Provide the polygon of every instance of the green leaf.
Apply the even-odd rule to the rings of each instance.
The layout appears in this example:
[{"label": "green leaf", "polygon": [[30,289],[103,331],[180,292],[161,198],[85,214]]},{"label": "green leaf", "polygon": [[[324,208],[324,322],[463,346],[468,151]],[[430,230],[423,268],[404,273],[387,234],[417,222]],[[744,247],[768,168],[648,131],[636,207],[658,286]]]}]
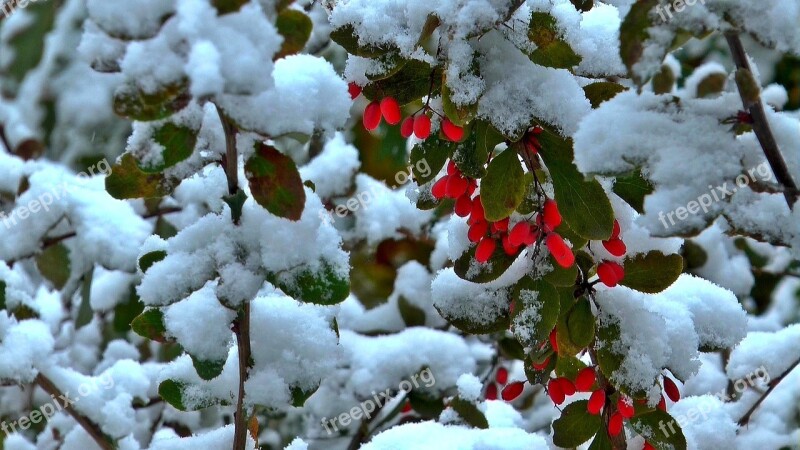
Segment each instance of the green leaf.
[{"label": "green leaf", "polygon": [[411,390],[408,394],[408,398],[412,407],[414,412],[427,419],[437,419],[445,407],[443,399],[427,392],[415,390]]},{"label": "green leaf", "polygon": [[488,421],[483,413],[478,409],[476,405],[457,396],[450,401],[450,405],[466,423],[475,428],[482,429],[488,429],[489,427]]},{"label": "green leaf", "polygon": [[[552,270],[543,276],[543,280],[555,286],[564,287],[575,286],[578,275],[578,267],[574,265],[568,268],[564,268],[557,264],[552,264]],[[567,237],[562,234],[562,237]],[[575,245],[574,240],[573,243]]]},{"label": "green leaf", "polygon": [[343,47],[348,53],[365,58],[376,58],[394,49],[388,46],[360,45],[358,36],[353,26],[349,24],[332,30],[329,37],[335,42]]},{"label": "green leaf", "polygon": [[[446,73],[442,82],[442,107],[446,117],[450,119],[455,125],[464,126],[477,115],[478,103],[474,103],[465,105],[456,105],[451,98],[451,93],[446,83]],[[476,71],[472,71],[477,75]]]},{"label": "green leaf", "polygon": [[478,145],[478,135],[469,129],[464,129],[467,137],[456,145],[452,158],[456,165],[464,176],[470,178],[483,178],[487,172],[485,166],[488,159],[488,152],[484,152],[483,148]]},{"label": "green leaf", "polygon": [[247,196],[242,189],[237,189],[236,193],[232,195],[227,195],[223,197],[223,201],[231,208],[231,218],[234,223],[239,223],[240,217],[241,219],[244,204],[247,199]]},{"label": "green leaf", "polygon": [[373,101],[390,96],[395,98],[401,106],[428,95],[431,90],[436,91],[440,86],[441,81],[440,68],[435,68],[424,62],[416,60],[411,60],[406,64],[395,74],[387,78],[375,81],[364,86],[363,91],[364,96]]},{"label": "green leaf", "polygon": [[677,421],[670,415],[666,412],[657,409],[647,413],[638,415],[629,420],[629,424],[635,431],[641,435],[652,445],[658,450],[687,450],[687,442]]},{"label": "green leaf", "polygon": [[134,319],[131,324],[131,329],[139,335],[155,341],[163,343],[168,342],[166,335],[166,329],[164,321],[164,316],[162,310],[155,308],[146,310]]},{"label": "green leaf", "polygon": [[588,450],[614,450],[613,445],[609,436],[605,429],[600,429],[595,436]]},{"label": "green leaf", "polygon": [[292,406],[297,407],[302,407],[309,398],[318,390],[318,385],[316,388],[306,391],[296,386],[291,386],[290,391],[292,398]]},{"label": "green leaf", "polygon": [[190,355],[192,360],[193,365],[198,375],[204,380],[211,380],[219,376],[222,372],[226,361],[224,359],[216,361],[206,360],[199,359],[193,355]]},{"label": "green leaf", "polygon": [[574,356],[561,352],[557,357],[556,364],[554,369],[558,377],[565,377],[575,381],[578,373],[587,366],[581,360]]},{"label": "green leaf", "polygon": [[517,154],[515,145],[502,152],[490,162],[486,176],[482,179],[481,190],[481,201],[484,207],[486,221],[498,221],[510,216],[522,202],[526,189],[524,173],[522,166]]},{"label": "green leaf", "polygon": [[89,270],[82,278],[81,293],[81,301],[75,321],[75,328],[78,329],[90,323],[94,316],[94,312],[91,306],[91,290],[93,275],[93,270]]},{"label": "green leaf", "polygon": [[194,150],[197,139],[197,131],[185,126],[177,125],[168,121],[154,132],[153,139],[156,143],[163,147],[161,155],[163,160],[160,164],[150,167],[140,167],[144,172],[151,173],[161,172],[183,161],[191,156]]},{"label": "green leaf", "polygon": [[[4,58],[10,58],[2,64],[4,68],[1,73],[5,79],[1,84],[4,94],[11,98],[15,97],[19,86],[27,74],[39,64],[44,53],[46,37],[52,29],[55,22],[55,17],[59,6],[57,2],[41,1],[37,3],[30,2],[24,11],[28,16],[12,30],[9,26],[3,27],[3,31],[8,33],[7,41],[3,43],[4,49]],[[9,7],[9,2],[5,1],[0,4],[0,13],[4,12],[2,7]]]},{"label": "green leaf", "polygon": [[169,191],[165,185],[165,181],[162,175],[158,174],[149,174],[142,171],[139,167],[133,155],[128,152],[122,155],[119,163],[113,166],[112,172],[105,180],[106,189],[111,196],[118,199],[153,198],[168,195]]},{"label": "green leaf", "polygon": [[500,277],[512,264],[517,257],[507,255],[502,246],[498,244],[490,258],[486,263],[482,264],[478,263],[475,258],[475,254],[477,246],[472,247],[454,262],[454,272],[461,278],[476,283],[487,283]]},{"label": "green leaf", "polygon": [[429,182],[434,179],[441,170],[452,153],[455,143],[443,140],[436,135],[431,135],[429,138],[414,145],[410,154],[411,169],[416,181],[420,186]]},{"label": "green leaf", "polygon": [[264,144],[260,144],[255,155],[249,158],[245,166],[245,171],[252,194],[257,203],[274,215],[298,222],[302,214],[306,198],[302,180],[294,161],[271,146]]},{"label": "green leaf", "polygon": [[62,242],[57,244],[49,246],[35,258],[37,268],[43,277],[52,283],[54,287],[58,290],[62,289],[70,277],[71,271],[71,264],[69,250]]},{"label": "green leaf", "polygon": [[618,83],[610,82],[595,82],[583,87],[586,96],[590,101],[592,108],[597,108],[604,102],[613,98],[618,94],[626,90],[626,88]]},{"label": "green leaf", "polygon": [[162,250],[150,252],[144,255],[139,259],[138,264],[140,269],[143,273],[147,271],[152,265],[162,260],[167,256],[167,252]]},{"label": "green leaf", "polygon": [[724,89],[727,82],[727,75],[723,73],[712,73],[705,77],[697,86],[697,98],[704,98],[719,95]]},{"label": "green leaf", "polygon": [[315,270],[307,268],[297,271],[282,273],[272,277],[272,281],[288,295],[294,298],[305,302],[323,305],[331,305],[339,303],[345,299],[350,293],[349,276],[340,274],[331,264],[323,260],[320,267]]},{"label": "green leaf", "polygon": [[506,138],[496,128],[487,121],[482,120],[473,121],[473,127],[476,138],[476,147],[478,155],[484,155],[483,158],[477,158],[477,160],[482,162],[482,166],[487,160],[489,154],[492,154],[496,146],[504,142]]},{"label": "green leaf", "polygon": [[644,52],[644,43],[649,37],[648,29],[652,24],[649,15],[652,9],[658,5],[658,0],[640,0],[632,5],[630,10],[623,21],[620,30],[620,55],[623,62],[628,70],[629,76],[641,87],[647,80],[640,79],[633,71],[633,67],[641,58]]},{"label": "green leaf", "polygon": [[592,415],[587,411],[588,400],[579,400],[568,405],[564,408],[560,417],[553,422],[553,442],[556,446],[564,448],[572,448],[577,447],[587,441],[599,431],[602,420],[601,415]]},{"label": "green leaf", "polygon": [[164,119],[186,107],[191,99],[187,82],[183,80],[163,87],[156,93],[146,93],[132,84],[125,84],[118,87],[114,95],[113,105],[115,113],[122,117],[134,120],[145,121],[152,121]]},{"label": "green leaf", "polygon": [[665,255],[658,251],[653,250],[645,255],[639,255],[625,260],[624,265],[625,276],[620,284],[644,293],[654,294],[665,290],[676,281],[683,270],[683,258],[677,254]]},{"label": "green leaf", "polygon": [[279,13],[276,22],[276,27],[278,31],[284,38],[280,51],[275,55],[275,59],[298,53],[303,50],[311,35],[312,29],[312,21],[307,15],[300,11],[295,9],[285,9]]},{"label": "green leaf", "polygon": [[588,299],[584,297],[577,301],[567,315],[566,323],[570,341],[577,347],[581,348],[588,347],[594,338],[595,328],[595,317],[592,313],[590,304]]},{"label": "green leaf", "polygon": [[0,280],[0,310],[4,310],[7,308],[6,303],[6,286],[7,286],[5,281]]},{"label": "green leaf", "polygon": [[[203,397],[197,396],[199,388],[183,382],[168,379],[159,384],[158,393],[167,403],[181,411],[194,411],[206,408],[216,404],[227,404],[227,402],[214,400],[209,396]],[[191,407],[186,406],[189,398],[192,398]]]},{"label": "green leaf", "polygon": [[425,311],[408,301],[402,294],[398,299],[398,308],[404,322],[407,327],[420,326],[424,326],[426,321]]},{"label": "green leaf", "polygon": [[249,3],[249,0],[212,0],[212,4],[217,10],[219,15],[223,15],[239,11],[243,5]]},{"label": "green leaf", "polygon": [[541,280],[534,280],[527,276],[521,279],[515,286],[513,296],[513,311],[512,320],[514,335],[523,346],[536,348],[547,339],[557,322],[560,310],[560,299],[557,290],[550,284]]},{"label": "green leaf", "polygon": [[129,288],[128,300],[117,304],[114,309],[113,327],[116,332],[121,333],[126,333],[131,330],[131,322],[144,311],[144,305],[140,300],[133,285],[132,284]]},{"label": "green leaf", "polygon": [[629,175],[616,178],[612,191],[620,197],[640,214],[644,213],[644,200],[647,195],[651,194],[654,190],[653,186],[642,175],[640,170]]},{"label": "green leaf", "polygon": [[600,183],[593,179],[587,181],[577,168],[573,162],[572,139],[563,139],[551,130],[545,129],[538,137],[542,146],[541,155],[551,176],[554,187],[555,199],[564,220],[574,232],[585,239],[594,240],[604,240],[609,238],[613,229],[614,213],[611,204]]},{"label": "green leaf", "polygon": [[559,38],[560,32],[557,25],[556,19],[548,13],[534,12],[529,27],[528,35],[532,42],[536,43],[537,48],[529,56],[532,62],[539,65],[555,68],[570,68],[580,63],[582,58],[573,51],[567,42]]}]

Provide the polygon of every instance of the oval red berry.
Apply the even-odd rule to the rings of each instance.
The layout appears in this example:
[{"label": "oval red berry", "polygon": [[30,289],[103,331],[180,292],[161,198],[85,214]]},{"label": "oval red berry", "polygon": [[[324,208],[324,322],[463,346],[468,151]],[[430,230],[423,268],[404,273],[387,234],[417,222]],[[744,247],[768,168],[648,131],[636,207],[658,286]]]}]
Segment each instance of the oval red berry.
[{"label": "oval red berry", "polygon": [[611,267],[612,262],[606,261],[598,265],[597,271],[600,281],[604,284],[609,287],[613,287],[617,286],[619,279],[615,270]]},{"label": "oval red berry", "polygon": [[593,392],[590,397],[588,402],[587,409],[590,414],[596,415],[600,413],[602,409],[605,404],[606,396],[604,391],[601,389]]},{"label": "oval red berry", "polygon": [[490,383],[486,390],[485,399],[488,400],[497,400],[498,396],[498,389],[496,384],[494,383]]},{"label": "oval red berry", "polygon": [[446,195],[447,189],[446,190],[447,184],[447,177],[442,177],[434,183],[431,189],[431,194],[432,192],[433,197],[439,200],[443,199]]},{"label": "oval red berry", "polygon": [[567,378],[563,377],[557,379],[560,387],[565,396],[570,396],[576,394],[576,388],[573,382]]},{"label": "oval red berry", "polygon": [[666,394],[673,402],[677,402],[680,398],[680,392],[677,385],[675,383],[671,378],[664,376],[664,390]]},{"label": "oval red berry", "polygon": [[472,210],[472,199],[466,194],[460,197],[456,200],[454,208],[454,212],[460,217],[465,217],[469,216]]},{"label": "oval red berry", "polygon": [[509,384],[502,389],[501,395],[502,399],[506,401],[511,401],[515,399],[523,392],[524,388],[524,382],[518,381]]},{"label": "oval red berry", "polygon": [[615,218],[614,222],[612,232],[610,239],[616,239],[618,238],[621,231],[619,223]]},{"label": "oval red berry", "polygon": [[447,188],[447,195],[449,198],[456,199],[460,197],[466,193],[469,183],[467,179],[459,175],[452,175],[448,177]]},{"label": "oval red berry", "polygon": [[381,119],[381,111],[380,106],[378,102],[370,102],[365,109],[363,117],[363,125],[367,130],[372,131],[376,129],[380,125]]},{"label": "oval red berry", "polygon": [[562,389],[560,384],[557,379],[551,379],[548,384],[548,394],[552,401],[557,405],[562,404],[565,400],[565,394]]},{"label": "oval red berry", "polygon": [[445,118],[442,123],[442,131],[446,138],[454,142],[459,142],[463,137],[464,133],[464,129],[454,124],[447,118]]},{"label": "oval red berry", "polygon": [[546,227],[548,231],[554,230],[561,224],[562,220],[562,216],[561,216],[555,201],[551,199],[545,201],[543,208],[543,220]]},{"label": "oval red berry", "polygon": [[630,418],[634,416],[635,410],[631,400],[625,397],[620,396],[617,402],[617,408],[619,412],[623,418]]},{"label": "oval red berry", "polygon": [[527,222],[519,222],[512,228],[509,234],[509,243],[512,245],[517,247],[523,244],[528,236],[531,232],[531,225]]},{"label": "oval red berry", "polygon": [[556,233],[550,233],[547,237],[546,242],[546,246],[558,264],[565,268],[571,267],[575,261],[575,257],[571,250],[561,236]]},{"label": "oval red berry", "polygon": [[609,420],[608,427],[609,435],[613,437],[619,435],[622,430],[623,424],[623,418],[620,413],[616,412],[616,413],[612,414]]},{"label": "oval red berry", "polygon": [[619,257],[624,256],[627,250],[626,246],[621,239],[617,238],[602,242],[604,247],[608,252],[614,256]]},{"label": "oval red berry", "polygon": [[361,94],[362,90],[362,89],[359,85],[354,82],[350,82],[348,85],[348,91],[351,97],[351,99],[355,99],[356,98]]},{"label": "oval red berry", "polygon": [[497,371],[495,376],[495,380],[499,383],[502,384],[506,384],[508,380],[508,371],[505,367],[500,367]]},{"label": "oval red berry", "polygon": [[401,122],[402,116],[400,108],[397,100],[392,97],[386,97],[381,100],[380,104],[381,112],[383,116],[387,123],[391,125],[395,125]]},{"label": "oval red berry", "polygon": [[479,243],[476,249],[475,257],[478,262],[483,263],[487,262],[490,259],[496,248],[496,244],[495,240],[489,237],[484,237]]},{"label": "oval red berry", "polygon": [[413,134],[414,126],[414,117],[408,116],[401,124],[400,131],[402,138],[409,138]]},{"label": "oval red berry", "polygon": [[431,124],[430,118],[423,114],[417,116],[414,120],[413,128],[414,134],[417,138],[422,139],[426,139],[430,136]]},{"label": "oval red berry", "polygon": [[590,391],[596,380],[596,376],[595,369],[591,367],[588,367],[581,370],[576,377],[576,381],[575,385],[577,390],[582,392],[586,392]]},{"label": "oval red berry", "polygon": [[488,232],[488,223],[485,221],[479,221],[472,224],[469,229],[467,234],[468,238],[471,242],[476,243],[480,241],[485,237]]}]

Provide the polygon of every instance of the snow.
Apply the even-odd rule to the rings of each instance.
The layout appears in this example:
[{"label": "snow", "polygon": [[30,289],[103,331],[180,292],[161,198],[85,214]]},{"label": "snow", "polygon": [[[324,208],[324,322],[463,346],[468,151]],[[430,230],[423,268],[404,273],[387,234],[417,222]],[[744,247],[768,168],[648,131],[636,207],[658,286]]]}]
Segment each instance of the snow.
[{"label": "snow", "polygon": [[394,450],[400,448],[412,448],[422,450],[433,450],[441,448],[442,443],[447,442],[448,449],[457,450],[531,450],[544,450],[549,448],[543,437],[527,433],[523,430],[516,428],[492,428],[483,430],[458,426],[446,426],[433,422],[423,422],[401,425],[380,433],[361,449],[366,450]]}]

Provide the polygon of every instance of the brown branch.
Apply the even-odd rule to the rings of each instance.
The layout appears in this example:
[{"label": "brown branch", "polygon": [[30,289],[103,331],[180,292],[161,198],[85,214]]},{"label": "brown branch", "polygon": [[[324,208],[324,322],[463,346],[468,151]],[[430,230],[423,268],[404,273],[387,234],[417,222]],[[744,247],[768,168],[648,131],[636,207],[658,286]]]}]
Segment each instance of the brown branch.
[{"label": "brown branch", "polygon": [[[71,404],[65,402],[63,406],[64,410],[87,432],[102,450],[113,450],[115,446],[106,436],[101,430],[98,425],[93,423],[87,418],[75,410]],[[64,395],[53,382],[40,372],[33,381],[45,391],[56,399],[55,401],[59,402],[58,398]]]},{"label": "brown branch", "polygon": [[235,426],[233,450],[245,450],[248,430],[248,418],[244,409],[245,383],[248,378],[251,358],[250,337],[250,303],[245,301],[242,312],[233,324],[233,331],[235,332],[237,341],[239,362],[239,380],[237,405],[234,420]]},{"label": "brown branch", "polygon": [[226,155],[223,161],[223,165],[226,175],[229,195],[235,195],[238,190],[238,158],[236,146],[236,127],[217,104],[215,105],[222,125],[226,143]]},{"label": "brown branch", "polygon": [[769,387],[761,396],[742,418],[738,421],[738,425],[742,427],[748,424],[752,415],[760,405],[785,377],[797,367],[800,365],[800,359],[798,359],[784,372],[778,377],[770,381],[768,385]]},{"label": "brown branch", "polygon": [[[798,198],[798,188],[790,173],[772,132],[768,121],[763,103],[758,95],[747,94],[742,90],[742,86],[738,86],[744,108],[748,110],[753,120],[752,128],[757,138],[777,180],[785,188],[784,195],[790,210]],[[752,72],[741,40],[737,31],[728,31],[725,35],[734,62],[738,71],[745,71]]]}]

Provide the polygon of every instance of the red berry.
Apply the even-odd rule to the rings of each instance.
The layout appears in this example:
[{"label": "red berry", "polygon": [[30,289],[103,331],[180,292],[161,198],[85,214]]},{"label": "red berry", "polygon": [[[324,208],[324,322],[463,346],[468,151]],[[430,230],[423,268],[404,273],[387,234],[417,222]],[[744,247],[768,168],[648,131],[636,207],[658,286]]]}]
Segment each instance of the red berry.
[{"label": "red berry", "polygon": [[470,196],[474,194],[474,193],[477,188],[477,181],[473,180],[475,179],[471,179],[470,178],[468,187],[467,192]]},{"label": "red berry", "polygon": [[526,239],[531,233],[531,225],[527,222],[519,222],[512,228],[509,234],[509,243],[514,246],[519,246],[525,243]]},{"label": "red berry", "polygon": [[495,378],[496,381],[501,384],[506,384],[508,380],[508,371],[505,367],[500,367],[497,371]]},{"label": "red berry", "polygon": [[598,265],[597,273],[601,281],[604,284],[609,287],[615,287],[621,279],[619,276],[619,270],[614,266],[621,268],[618,264],[610,261],[605,261]]},{"label": "red berry", "polygon": [[413,133],[414,125],[414,121],[415,123],[414,117],[410,116],[403,120],[400,129],[400,133],[403,138],[409,138]]},{"label": "red berry", "polygon": [[616,239],[618,238],[621,231],[619,223],[615,218],[614,222],[612,232],[610,239]]},{"label": "red berry", "polygon": [[617,408],[619,412],[623,418],[630,418],[634,416],[635,410],[632,404],[631,400],[623,396],[619,396],[617,403]]},{"label": "red berry", "polygon": [[548,384],[548,394],[553,402],[557,405],[562,404],[565,400],[565,394],[562,389],[560,384],[557,379],[551,379]]},{"label": "red berry", "polygon": [[447,181],[448,177],[442,177],[434,183],[431,189],[431,193],[435,199],[440,200],[446,196],[447,190]]},{"label": "red berry", "polygon": [[577,390],[582,392],[586,392],[590,391],[596,380],[596,376],[595,369],[591,367],[588,367],[581,370],[576,377],[576,381],[575,385]]},{"label": "red berry", "polygon": [[469,240],[474,243],[481,241],[481,239],[485,237],[488,231],[488,223],[484,220],[477,222],[473,223],[470,227],[467,235]]},{"label": "red berry", "polygon": [[495,232],[504,232],[508,230],[509,223],[509,219],[508,217],[506,218],[492,223],[492,227]]},{"label": "red berry", "polygon": [[623,417],[619,412],[615,412],[617,413],[612,414],[609,420],[608,427],[608,431],[610,436],[614,437],[620,434],[622,430],[623,424]]},{"label": "red berry", "polygon": [[351,97],[351,99],[355,99],[357,97],[361,94],[362,90],[361,86],[360,86],[354,82],[350,82],[348,85],[348,91]]},{"label": "red berry", "polygon": [[667,395],[673,402],[677,402],[681,396],[678,387],[675,383],[671,378],[664,376],[664,390]]},{"label": "red berry", "polygon": [[662,395],[657,406],[657,408],[661,410],[666,412],[667,411],[665,399]]},{"label": "red berry", "polygon": [[379,102],[370,102],[365,109],[363,117],[363,125],[367,130],[372,131],[376,129],[380,125],[381,119],[381,110]]},{"label": "red berry", "polygon": [[449,160],[448,164],[447,165],[447,174],[450,175],[460,175],[460,172],[456,164],[453,160]]},{"label": "red berry", "polygon": [[412,406],[410,402],[408,401],[407,400],[403,407],[401,412],[403,413],[407,413],[412,411]]},{"label": "red berry", "polygon": [[471,215],[471,219],[474,221],[481,221],[485,220],[485,213],[482,204],[480,195],[473,198],[473,209]]},{"label": "red berry", "polygon": [[466,193],[469,184],[467,179],[459,175],[452,175],[448,177],[447,188],[447,197],[454,199],[460,197]]},{"label": "red berry", "polygon": [[522,392],[524,388],[524,381],[516,381],[505,386],[501,393],[502,399],[506,401],[511,401],[517,398]]},{"label": "red berry", "polygon": [[525,139],[524,143],[526,150],[531,154],[529,155],[534,156],[538,154],[538,150],[542,147],[539,142],[534,136],[529,134]]},{"label": "red berry", "polygon": [[546,243],[547,247],[554,258],[559,265],[565,268],[571,267],[575,261],[575,257],[571,250],[561,236],[556,233],[551,233],[547,236]]},{"label": "red berry", "polygon": [[556,379],[562,391],[566,396],[570,396],[576,394],[576,388],[573,382],[567,378],[561,377]]},{"label": "red berry", "polygon": [[465,217],[469,216],[472,210],[472,199],[466,194],[460,197],[456,200],[454,210],[456,214],[460,217]]},{"label": "red berry", "polygon": [[562,222],[562,218],[559,212],[556,202],[551,199],[545,201],[543,208],[543,220],[547,231],[551,231],[556,229]]},{"label": "red berry", "polygon": [[647,442],[645,442],[642,450],[656,450],[654,446]]},{"label": "red berry", "polygon": [[486,390],[485,399],[488,400],[497,400],[498,396],[498,389],[496,384],[494,383],[490,383]]},{"label": "red berry", "polygon": [[557,337],[556,333],[556,329],[554,328],[551,332],[549,336],[549,340],[552,348],[555,353],[558,353]]},{"label": "red berry", "polygon": [[442,130],[445,136],[450,140],[454,142],[459,142],[463,137],[464,133],[464,129],[452,123],[448,118],[444,118],[442,125]]},{"label": "red berry", "polygon": [[618,281],[620,281],[624,279],[624,271],[623,267],[619,264],[615,263],[611,263],[611,267],[614,271],[617,277]]},{"label": "red berry", "polygon": [[423,114],[420,114],[414,119],[413,130],[415,136],[420,139],[426,139],[429,137],[431,128],[431,121],[429,117]]},{"label": "red berry", "polygon": [[533,229],[535,228],[531,227],[529,232],[525,238],[523,244],[527,246],[530,246],[534,244],[537,240],[539,236],[539,233],[538,229]]},{"label": "red berry", "polygon": [[614,239],[611,239],[607,241],[602,241],[603,245],[608,252],[614,256],[619,257],[623,256],[626,252],[626,246],[622,240],[618,238]]},{"label": "red berry", "polygon": [[599,414],[605,404],[606,397],[605,392],[601,389],[600,389],[593,392],[590,397],[588,403],[587,409],[589,413],[595,415]]},{"label": "red berry", "polygon": [[519,249],[519,246],[515,246],[510,243],[508,234],[503,234],[501,240],[504,250],[508,256],[512,256],[516,255]]},{"label": "red berry", "polygon": [[479,243],[476,249],[475,257],[478,262],[483,263],[487,262],[490,259],[496,248],[496,244],[495,240],[489,237],[484,237]]},{"label": "red berry", "polygon": [[402,116],[400,108],[398,103],[396,99],[392,97],[386,97],[381,100],[380,104],[381,112],[383,116],[387,123],[391,125],[395,125],[401,122]]}]

